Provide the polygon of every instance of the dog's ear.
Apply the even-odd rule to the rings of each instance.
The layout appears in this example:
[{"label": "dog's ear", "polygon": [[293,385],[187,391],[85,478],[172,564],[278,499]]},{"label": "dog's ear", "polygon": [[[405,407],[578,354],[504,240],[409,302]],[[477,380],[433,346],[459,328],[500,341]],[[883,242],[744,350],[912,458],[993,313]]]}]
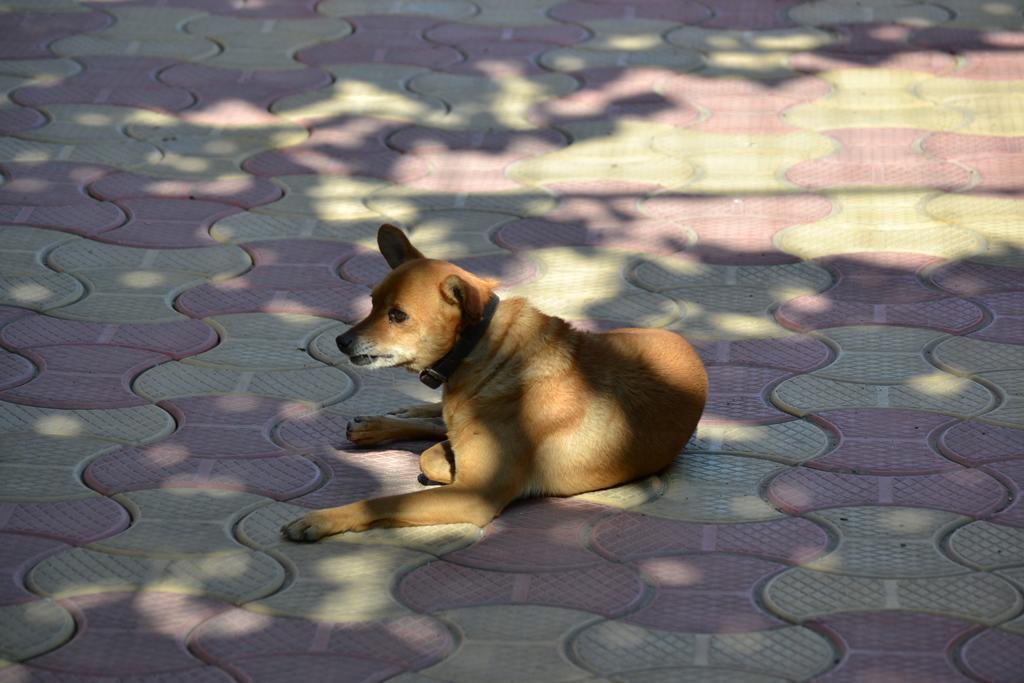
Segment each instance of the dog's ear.
[{"label": "dog's ear", "polygon": [[378,231],[377,238],[379,250],[392,269],[410,260],[426,258],[414,247],[402,230],[392,224],[382,224]]},{"label": "dog's ear", "polygon": [[444,300],[450,304],[458,306],[461,311],[461,327],[465,328],[479,322],[483,316],[484,309],[491,294],[490,290],[484,285],[469,281],[455,274],[451,274],[441,283],[441,293]]}]

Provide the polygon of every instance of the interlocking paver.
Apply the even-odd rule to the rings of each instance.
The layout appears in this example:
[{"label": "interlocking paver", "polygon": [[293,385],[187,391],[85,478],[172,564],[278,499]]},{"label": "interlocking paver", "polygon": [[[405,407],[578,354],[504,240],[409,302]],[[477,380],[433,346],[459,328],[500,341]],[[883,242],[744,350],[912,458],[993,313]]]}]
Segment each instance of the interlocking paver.
[{"label": "interlocking paver", "polygon": [[[1024,345],[1022,14],[1008,3],[965,0],[733,0],[699,1],[507,0],[136,0],[129,4],[72,0],[0,0],[0,451],[0,681],[340,680],[676,683],[1017,680],[1024,595]],[[346,437],[349,420],[440,398],[404,369],[366,372],[342,356],[335,339],[369,311],[369,290],[390,271],[374,239],[381,223],[399,223],[423,252],[498,281],[502,298],[519,295],[589,331],[644,324],[684,333],[707,364],[711,390],[701,424],[677,462],[661,474],[575,497],[517,502],[484,529],[469,524],[377,529],[302,546],[282,538],[279,527],[312,509],[421,490],[419,456],[427,441],[359,448]]]}]

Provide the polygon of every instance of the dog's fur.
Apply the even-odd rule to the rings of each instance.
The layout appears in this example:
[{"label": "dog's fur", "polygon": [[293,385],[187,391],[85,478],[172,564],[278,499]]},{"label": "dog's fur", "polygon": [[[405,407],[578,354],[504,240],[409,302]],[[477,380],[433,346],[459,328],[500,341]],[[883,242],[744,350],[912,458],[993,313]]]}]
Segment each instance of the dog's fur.
[{"label": "dog's fur", "polygon": [[[516,498],[535,495],[566,496],[610,487],[661,471],[674,461],[694,431],[706,400],[707,376],[699,356],[681,336],[659,329],[621,329],[602,334],[577,331],[560,319],[542,314],[519,297],[501,301],[482,339],[449,378],[440,403],[401,410],[385,416],[355,418],[349,425],[349,439],[360,446],[402,439],[447,439],[422,453],[421,470],[430,480],[447,485],[315,511],[284,526],[282,532],[293,540],[314,541],[331,534],[380,527],[457,523],[487,524]],[[371,314],[338,339],[339,346],[356,365],[368,367],[402,366],[418,372],[444,356],[466,329],[479,322],[495,285],[447,262],[425,258],[396,226],[384,225],[378,233],[378,246],[393,270],[373,291]]]}]

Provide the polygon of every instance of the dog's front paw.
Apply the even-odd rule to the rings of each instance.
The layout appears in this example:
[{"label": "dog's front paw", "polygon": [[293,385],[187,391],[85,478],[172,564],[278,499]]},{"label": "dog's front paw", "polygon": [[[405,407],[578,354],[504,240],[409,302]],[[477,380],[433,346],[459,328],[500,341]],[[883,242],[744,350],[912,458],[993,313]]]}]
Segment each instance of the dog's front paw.
[{"label": "dog's front paw", "polygon": [[348,422],[346,429],[346,438],[355,445],[372,445],[388,439],[390,435],[387,431],[382,416],[357,416]]},{"label": "dog's front paw", "polygon": [[315,542],[327,536],[351,530],[361,530],[354,515],[343,508],[313,511],[281,527],[281,532],[283,536],[293,541],[302,542]]}]

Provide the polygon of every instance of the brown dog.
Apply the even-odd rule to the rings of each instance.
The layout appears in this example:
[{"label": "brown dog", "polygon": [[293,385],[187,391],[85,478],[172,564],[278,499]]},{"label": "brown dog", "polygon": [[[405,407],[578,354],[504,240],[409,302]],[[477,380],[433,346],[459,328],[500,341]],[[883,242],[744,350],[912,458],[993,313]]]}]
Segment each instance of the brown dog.
[{"label": "brown dog", "polygon": [[367,445],[397,439],[446,438],[421,454],[421,469],[428,479],[448,485],[311,512],[281,528],[291,540],[315,541],[327,535],[370,528],[451,523],[487,524],[515,498],[538,495],[566,496],[615,486],[663,470],[677,457],[695,429],[705,402],[708,379],[700,358],[683,338],[668,331],[649,329],[619,329],[601,335],[578,331],[561,319],[542,314],[520,297],[498,302],[491,283],[449,263],[425,258],[397,227],[384,224],[377,233],[380,250],[393,270],[373,291],[370,316],[338,338],[338,346],[354,364],[366,367],[402,366],[419,373],[428,386],[444,385],[442,403],[406,409],[387,416],[357,418],[349,424],[349,439]]}]

